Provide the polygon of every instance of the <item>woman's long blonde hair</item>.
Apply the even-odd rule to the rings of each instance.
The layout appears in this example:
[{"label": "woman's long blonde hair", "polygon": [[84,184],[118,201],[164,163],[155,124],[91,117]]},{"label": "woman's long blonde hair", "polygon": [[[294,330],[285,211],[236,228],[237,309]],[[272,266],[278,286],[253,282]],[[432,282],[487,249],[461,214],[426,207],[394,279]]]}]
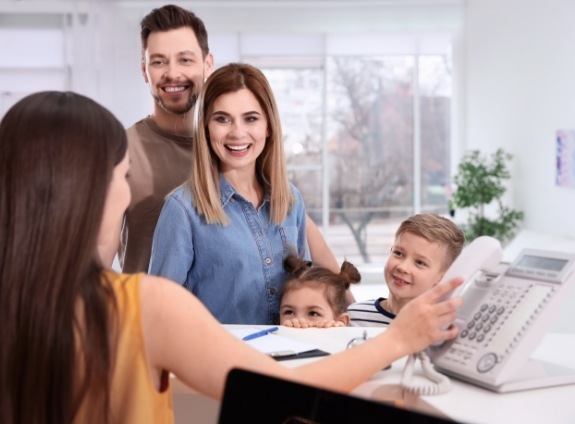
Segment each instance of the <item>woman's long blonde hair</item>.
[{"label": "woman's long blonde hair", "polygon": [[263,150],[256,162],[256,175],[263,187],[269,187],[271,208],[270,219],[275,225],[284,221],[295,199],[290,189],[287,174],[280,118],[272,90],[265,76],[259,69],[247,64],[231,63],[216,70],[206,81],[200,94],[193,113],[194,135],[194,144],[192,150],[192,172],[188,185],[193,195],[193,202],[199,214],[204,216],[207,222],[226,225],[229,221],[222,207],[220,198],[219,181],[220,162],[209,141],[208,122],[214,103],[221,95],[246,89],[252,92],[261,106],[268,124],[268,136]]}]

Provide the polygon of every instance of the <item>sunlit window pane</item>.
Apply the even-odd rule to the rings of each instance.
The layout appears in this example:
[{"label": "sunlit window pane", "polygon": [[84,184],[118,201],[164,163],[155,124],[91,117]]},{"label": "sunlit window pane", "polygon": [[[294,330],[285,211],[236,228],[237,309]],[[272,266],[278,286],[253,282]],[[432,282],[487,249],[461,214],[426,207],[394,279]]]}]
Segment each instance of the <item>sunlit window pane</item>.
[{"label": "sunlit window pane", "polygon": [[273,89],[281,116],[285,150],[288,166],[320,165],[322,152],[322,99],[323,71],[319,69],[311,69],[267,69],[263,70]]},{"label": "sunlit window pane", "polygon": [[361,262],[370,262],[372,254],[378,254],[382,246],[375,246],[376,251],[371,252],[368,242],[369,234],[377,232],[379,228],[391,219],[397,220],[409,215],[412,209],[413,177],[413,58],[409,57],[333,57],[328,60],[328,144],[330,159],[330,207],[337,213],[332,224],[346,226],[361,256]]},{"label": "sunlit window pane", "polygon": [[421,175],[422,179],[421,208],[423,212],[447,213],[447,202],[446,191],[449,185],[450,155],[450,125],[451,93],[452,89],[451,82],[450,65],[443,56],[421,56],[419,60],[419,73],[421,117]]},{"label": "sunlit window pane", "polygon": [[[317,58],[285,58],[285,67],[281,66],[282,58],[261,58],[263,70],[272,85],[281,115],[290,180],[301,190],[309,214],[320,227],[325,223],[327,242],[340,262],[346,259],[356,263],[383,263],[388,254],[397,225],[416,211],[446,213],[446,190],[450,168],[450,117],[452,83],[449,60],[444,56],[369,56],[329,56],[323,62]],[[420,141],[417,151],[414,108],[415,103],[419,105]],[[420,162],[419,174],[414,170],[417,154]],[[420,185],[414,183],[414,175],[421,175]],[[413,100],[417,92],[419,96],[418,103]],[[421,204],[415,205],[415,199],[419,199]]]}]

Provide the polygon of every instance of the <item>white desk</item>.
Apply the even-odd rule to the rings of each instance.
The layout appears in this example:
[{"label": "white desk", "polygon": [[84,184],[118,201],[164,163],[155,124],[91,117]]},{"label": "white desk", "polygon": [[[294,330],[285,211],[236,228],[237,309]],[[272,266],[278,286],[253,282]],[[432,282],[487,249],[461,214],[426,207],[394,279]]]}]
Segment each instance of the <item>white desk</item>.
[{"label": "white desk", "polygon": [[[524,424],[559,423],[575,423],[575,384],[556,387],[500,394],[460,381],[453,379],[451,392],[442,395],[417,397],[413,396],[403,400],[407,405],[435,409],[452,419],[466,423],[487,424],[506,424],[515,422]],[[363,328],[351,327],[327,329],[296,329],[280,327],[279,334],[315,345],[324,350],[333,353],[343,350],[350,339],[361,336],[364,329],[368,331],[368,336],[373,336],[381,332],[381,328]],[[176,423],[200,422],[209,424],[218,422],[219,403],[191,391],[176,380],[173,385]],[[549,334],[544,338],[532,357],[575,369],[575,334]],[[399,393],[394,389],[399,382],[405,361],[405,358],[395,362],[390,369],[377,373],[367,382],[358,387],[352,394],[378,400],[392,400],[389,393]],[[296,367],[321,358],[312,358],[280,362],[285,366]]]}]

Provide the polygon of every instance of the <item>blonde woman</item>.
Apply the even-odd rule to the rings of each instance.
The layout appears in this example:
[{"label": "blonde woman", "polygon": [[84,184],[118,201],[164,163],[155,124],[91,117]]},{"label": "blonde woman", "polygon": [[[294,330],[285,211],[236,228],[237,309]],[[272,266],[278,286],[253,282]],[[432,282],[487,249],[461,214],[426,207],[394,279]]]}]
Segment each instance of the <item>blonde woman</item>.
[{"label": "blonde woman", "polygon": [[230,64],[215,71],[206,81],[200,93],[194,113],[194,145],[192,151],[192,175],[188,183],[171,193],[166,200],[155,230],[149,272],[178,282],[197,296],[220,322],[228,324],[272,324],[278,321],[280,291],[286,276],[282,260],[294,249],[300,257],[310,258],[306,240],[306,215],[302,197],[298,190],[288,182],[281,127],[277,106],[269,83],[261,71],[247,64]]}]

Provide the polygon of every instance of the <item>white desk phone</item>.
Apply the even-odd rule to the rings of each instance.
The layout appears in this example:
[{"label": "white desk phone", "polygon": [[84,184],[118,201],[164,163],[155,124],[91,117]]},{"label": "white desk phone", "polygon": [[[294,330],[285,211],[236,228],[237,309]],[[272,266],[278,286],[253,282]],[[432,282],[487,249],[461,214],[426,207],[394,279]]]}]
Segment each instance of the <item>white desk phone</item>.
[{"label": "white desk phone", "polygon": [[561,309],[563,303],[575,287],[575,254],[570,254],[525,248],[512,263],[501,263],[502,250],[499,242],[493,238],[484,236],[476,239],[466,247],[447,272],[443,280],[458,276],[466,276],[466,281],[452,296],[462,296],[464,300],[454,323],[460,330],[459,335],[453,340],[428,348],[427,352],[436,370],[497,392],[507,392],[566,384],[575,384],[575,370],[573,370],[529,358]]}]

